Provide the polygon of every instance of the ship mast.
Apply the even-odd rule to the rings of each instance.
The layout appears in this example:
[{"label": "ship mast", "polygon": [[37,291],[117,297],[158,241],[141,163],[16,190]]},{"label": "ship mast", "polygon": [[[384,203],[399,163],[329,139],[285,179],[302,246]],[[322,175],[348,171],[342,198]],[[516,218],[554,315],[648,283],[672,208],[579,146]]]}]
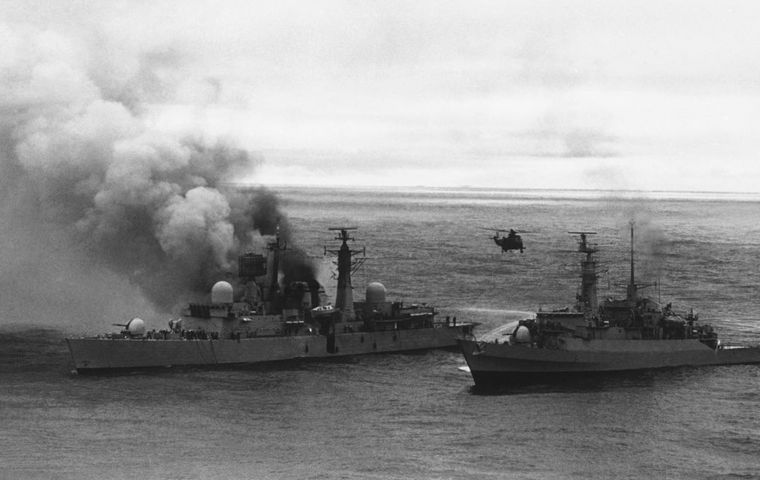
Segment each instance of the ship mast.
[{"label": "ship mast", "polygon": [[351,279],[351,274],[355,264],[352,260],[352,255],[358,253],[363,252],[363,250],[351,250],[347,243],[348,240],[354,240],[354,238],[349,236],[349,230],[357,230],[357,227],[331,227],[327,230],[339,232],[334,240],[342,241],[341,247],[337,250],[332,250],[325,248],[325,253],[337,254],[338,275],[335,308],[341,312],[343,321],[353,321],[355,318]]},{"label": "ship mast", "polygon": [[267,248],[270,252],[270,260],[271,264],[268,267],[268,278],[266,283],[265,302],[267,313],[279,313],[281,306],[279,295],[280,291],[279,282],[279,273],[280,251],[286,250],[287,246],[285,242],[281,242],[279,225],[277,225],[274,240],[267,244]]},{"label": "ship mast", "polygon": [[598,308],[597,285],[596,261],[592,255],[597,252],[597,247],[587,242],[587,236],[595,234],[596,232],[580,231],[567,233],[576,234],[580,236],[578,251],[587,255],[581,262],[581,290],[577,297],[577,301],[576,306],[577,310],[582,312],[590,319],[597,315]]},{"label": "ship mast", "polygon": [[635,282],[634,265],[634,221],[630,221],[630,280],[627,289],[627,300],[632,303],[635,303],[637,298],[637,287]]}]

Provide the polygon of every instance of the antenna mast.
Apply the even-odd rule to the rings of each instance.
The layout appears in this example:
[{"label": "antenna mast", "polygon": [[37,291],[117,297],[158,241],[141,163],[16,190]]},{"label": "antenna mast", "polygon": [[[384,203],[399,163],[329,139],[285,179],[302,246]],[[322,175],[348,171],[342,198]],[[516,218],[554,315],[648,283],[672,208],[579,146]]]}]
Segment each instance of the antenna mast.
[{"label": "antenna mast", "polygon": [[267,244],[267,248],[270,252],[270,264],[267,269],[268,278],[265,286],[266,290],[264,299],[267,305],[267,312],[272,313],[276,313],[280,311],[281,307],[281,302],[279,298],[280,289],[279,284],[279,274],[280,252],[286,250],[287,246],[286,242],[281,242],[279,222],[276,227],[274,239]]},{"label": "antenna mast", "polygon": [[637,287],[635,283],[634,248],[634,225],[635,223],[632,219],[630,222],[630,279],[629,284],[627,290],[627,300],[630,302],[635,302],[637,295]]},{"label": "antenna mast", "polygon": [[357,227],[331,227],[327,230],[339,232],[334,239],[343,242],[338,250],[333,250],[325,248],[325,253],[337,254],[338,258],[338,273],[337,288],[335,306],[341,313],[343,321],[352,321],[355,317],[352,292],[351,275],[353,266],[352,255],[364,251],[350,249],[346,241],[355,239],[348,234],[352,230],[357,230]]},{"label": "antenna mast", "polygon": [[576,234],[580,236],[578,252],[586,254],[586,258],[581,261],[581,290],[577,297],[577,301],[576,308],[584,313],[589,318],[594,317],[598,312],[597,282],[596,261],[592,255],[597,252],[596,246],[588,243],[586,236],[596,234],[596,232],[582,231],[577,232],[567,232],[571,234]]}]

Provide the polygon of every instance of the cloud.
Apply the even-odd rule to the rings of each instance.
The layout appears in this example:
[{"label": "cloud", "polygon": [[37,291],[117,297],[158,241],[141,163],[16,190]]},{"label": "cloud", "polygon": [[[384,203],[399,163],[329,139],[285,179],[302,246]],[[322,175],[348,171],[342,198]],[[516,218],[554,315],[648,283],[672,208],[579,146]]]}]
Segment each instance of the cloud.
[{"label": "cloud", "polygon": [[[514,173],[525,160],[548,159],[549,171],[530,171],[498,181],[501,186],[553,186],[544,180],[562,163],[598,158],[620,163],[678,163],[682,174],[669,181],[670,188],[690,189],[714,179],[715,188],[733,188],[726,178],[745,171],[758,146],[756,58],[760,52],[760,38],[753,22],[757,8],[750,2],[736,2],[727,7],[711,1],[686,9],[678,2],[632,6],[625,2],[585,2],[583,6],[529,2],[414,3],[329,1],[306,5],[300,2],[185,2],[180,10],[174,2],[117,2],[54,3],[9,2],[3,13],[15,27],[0,31],[10,48],[0,62],[20,64],[18,58],[37,58],[29,64],[38,66],[36,88],[24,88],[25,95],[42,103],[78,101],[81,109],[93,99],[118,104],[155,132],[181,137],[189,132],[207,145],[224,136],[244,150],[291,151],[289,164],[269,164],[274,181],[289,182],[288,172],[307,172],[302,177],[324,185],[334,170],[315,159],[329,157],[331,152],[354,151],[408,165],[412,171],[437,166],[436,181],[456,182],[471,163],[489,157],[496,166],[484,181],[497,177],[509,162]],[[357,177],[370,178],[371,161],[351,163]],[[16,33],[21,23],[38,33],[21,41]],[[19,100],[17,91],[11,95],[27,109],[31,99]],[[641,167],[630,178],[647,178]],[[756,171],[743,188],[757,181]]]}]

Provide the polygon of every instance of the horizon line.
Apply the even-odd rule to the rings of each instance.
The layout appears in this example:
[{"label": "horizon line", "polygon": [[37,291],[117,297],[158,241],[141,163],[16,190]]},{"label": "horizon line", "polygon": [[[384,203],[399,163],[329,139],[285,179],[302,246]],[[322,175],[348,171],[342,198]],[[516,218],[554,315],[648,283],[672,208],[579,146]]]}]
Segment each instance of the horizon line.
[{"label": "horizon line", "polygon": [[323,184],[319,185],[311,184],[281,183],[283,184],[246,181],[239,182],[235,181],[220,182],[225,185],[245,187],[288,188],[329,189],[335,188],[360,190],[365,189],[377,190],[382,189],[408,190],[423,189],[447,191],[456,190],[514,192],[584,192],[591,193],[595,192],[646,193],[656,194],[660,193],[671,194],[703,194],[736,195],[742,196],[753,195],[760,197],[760,191],[737,191],[715,190],[683,190],[679,189],[667,190],[655,189],[651,190],[622,188],[621,189],[573,188],[541,187],[497,187],[462,185],[456,186],[412,185],[379,185]]}]

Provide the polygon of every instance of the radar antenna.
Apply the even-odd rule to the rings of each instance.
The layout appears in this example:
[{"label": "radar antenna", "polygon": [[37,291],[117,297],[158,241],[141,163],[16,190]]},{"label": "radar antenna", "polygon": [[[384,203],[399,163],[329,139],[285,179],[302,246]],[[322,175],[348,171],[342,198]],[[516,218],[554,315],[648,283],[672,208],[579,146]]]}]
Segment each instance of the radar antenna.
[{"label": "radar antenna", "polygon": [[570,231],[569,234],[578,235],[580,236],[579,243],[579,247],[578,251],[590,255],[598,251],[597,246],[592,244],[588,243],[587,238],[588,235],[594,235],[598,232],[586,231]]}]

